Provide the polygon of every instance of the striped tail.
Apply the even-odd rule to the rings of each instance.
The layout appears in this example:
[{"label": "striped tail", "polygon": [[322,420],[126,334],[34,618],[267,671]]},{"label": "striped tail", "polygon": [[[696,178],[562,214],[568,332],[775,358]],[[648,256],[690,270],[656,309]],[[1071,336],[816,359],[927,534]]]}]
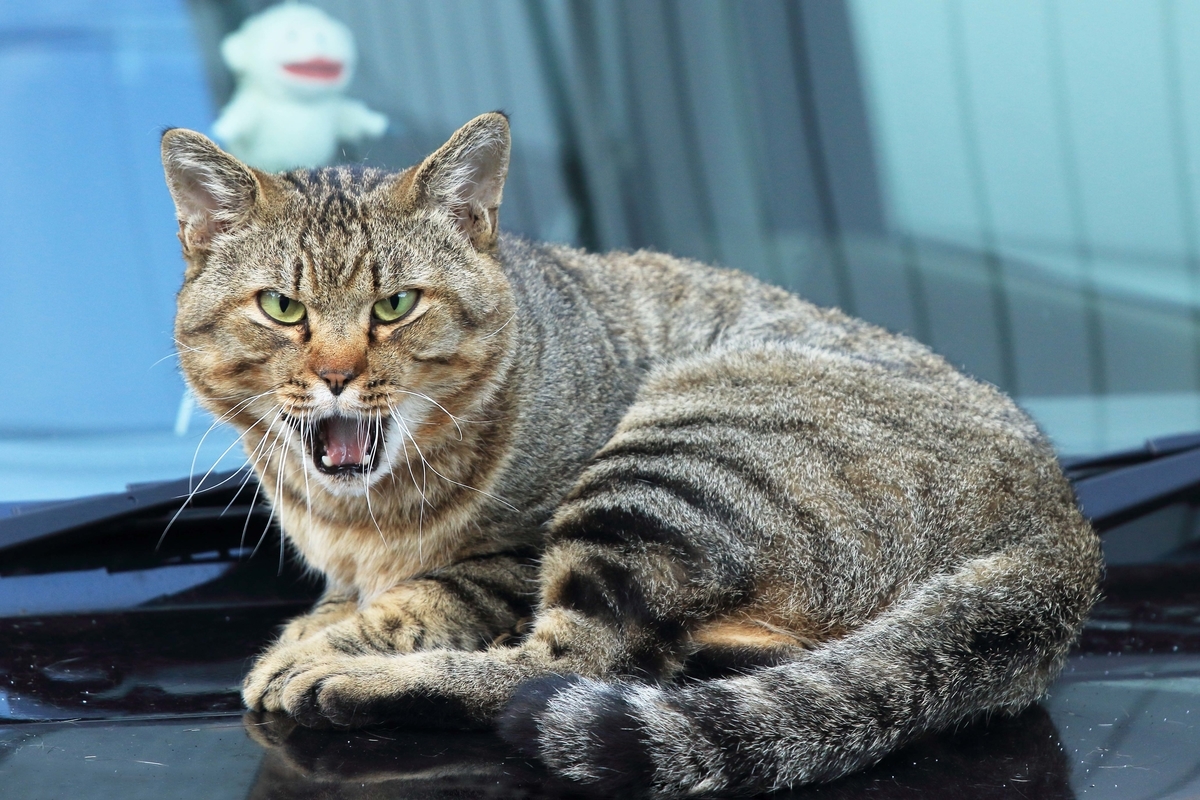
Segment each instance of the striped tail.
[{"label": "striped tail", "polygon": [[669,797],[718,794],[751,794],[839,777],[869,765],[919,736],[992,712],[1017,712],[1039,698],[1061,670],[1070,647],[1095,599],[1099,562],[1098,553],[1063,553],[1061,545],[1037,552],[1028,541],[1005,552],[967,562],[955,572],[931,579],[862,628],[810,651],[797,660],[734,677],[665,685],[569,678],[544,678],[521,687],[500,720],[500,734],[520,749],[539,758],[553,772],[613,797],[619,792]]}]

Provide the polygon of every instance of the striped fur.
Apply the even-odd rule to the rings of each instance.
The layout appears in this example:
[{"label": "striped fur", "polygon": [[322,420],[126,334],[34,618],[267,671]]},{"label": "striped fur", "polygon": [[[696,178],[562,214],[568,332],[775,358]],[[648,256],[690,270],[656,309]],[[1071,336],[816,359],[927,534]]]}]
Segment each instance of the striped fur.
[{"label": "striped fur", "polygon": [[[597,255],[498,236],[497,220],[509,150],[507,120],[492,113],[472,121],[421,165],[395,175],[341,168],[271,175],[248,169],[194,132],[169,131],[162,142],[168,183],[176,200],[187,267],[176,326],[185,375],[205,406],[238,428],[288,539],[306,563],[326,576],[327,595],[312,612],[290,623],[248,674],[243,695],[250,708],[287,712],[305,724],[345,726],[422,718],[427,724],[490,725],[562,776],[600,787],[669,796],[752,792],[833,778],[871,763],[917,736],[985,713],[1018,711],[1038,698],[1057,674],[1096,595],[1100,551],[1043,436],[1004,394],[962,375],[919,344],[735,273],[649,252]],[[353,416],[383,444],[368,472],[351,480],[317,470],[305,436],[332,415]],[[261,290],[276,290],[308,307],[304,324],[276,325],[256,304]],[[371,304],[402,289],[422,292],[413,313],[393,325],[371,320]],[[320,377],[331,370],[348,377],[336,395]]]}]

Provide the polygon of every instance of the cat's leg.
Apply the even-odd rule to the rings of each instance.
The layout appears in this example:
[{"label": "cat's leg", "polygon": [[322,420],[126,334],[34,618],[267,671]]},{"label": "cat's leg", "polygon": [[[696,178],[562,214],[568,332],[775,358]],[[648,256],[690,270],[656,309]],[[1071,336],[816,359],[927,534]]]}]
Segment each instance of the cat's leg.
[{"label": "cat's leg", "polygon": [[[640,541],[636,545],[574,540],[552,544],[543,560],[542,597],[532,632],[518,646],[494,646],[485,651],[433,650],[403,654],[349,654],[296,664],[277,680],[262,701],[265,708],[284,711],[308,725],[360,726],[388,720],[418,720],[432,725],[481,726],[489,724],[524,680],[566,674],[605,678],[622,675],[650,679],[673,676],[696,648],[689,634],[696,621],[712,613],[712,588],[724,576],[711,564],[690,564],[662,542]],[[645,527],[631,526],[623,531],[631,537],[658,538]],[[737,598],[736,580],[723,597]]]},{"label": "cat's leg", "polygon": [[357,611],[358,603],[356,597],[350,592],[333,589],[327,589],[311,610],[291,620],[284,626],[277,640],[277,644],[298,642],[311,636],[324,629],[349,617]]},{"label": "cat's leg", "polygon": [[296,672],[312,669],[346,657],[411,652],[424,649],[443,648],[477,650],[513,633],[531,616],[536,571],[527,555],[502,554],[465,560],[424,577],[407,582],[363,604],[350,597],[334,593],[322,600],[312,611],[289,624],[280,638],[257,660],[243,683],[243,699],[249,708],[257,710],[280,710],[280,693]]},{"label": "cat's leg", "polygon": [[687,508],[680,488],[639,482],[645,471],[630,469],[629,480],[638,484],[636,497],[607,470],[599,466],[594,486],[585,478],[574,502],[567,505],[550,532],[551,543],[541,562],[539,608],[531,634],[516,647],[496,646],[479,653],[443,649],[408,654],[348,653],[292,664],[287,672],[273,676],[261,707],[285,711],[306,724],[364,725],[383,720],[421,717],[434,724],[486,725],[503,707],[521,682],[532,678],[564,674],[653,678],[675,674],[694,648],[689,633],[695,623],[736,602],[750,582],[744,574],[749,562],[710,558],[708,554],[728,551],[712,541],[713,537],[733,539],[739,534],[715,518],[692,527],[686,517],[709,512]]},{"label": "cat's leg", "polygon": [[[652,679],[673,676],[697,647],[691,633],[705,622],[745,605],[753,594],[769,527],[780,523],[762,504],[773,488],[764,486],[763,448],[755,437],[738,435],[732,416],[764,413],[747,397],[735,412],[712,408],[711,391],[691,381],[675,394],[652,395],[634,407],[622,429],[596,457],[553,519],[539,576],[540,598],[533,631],[520,645],[473,653],[440,651],[398,656],[347,657],[293,675],[278,697],[279,708],[310,724],[360,725],[386,719],[411,719],[436,699],[444,704],[437,719],[485,724],[503,707],[522,680],[549,675],[630,676]],[[661,424],[667,409],[674,415],[688,415],[684,425]]]}]

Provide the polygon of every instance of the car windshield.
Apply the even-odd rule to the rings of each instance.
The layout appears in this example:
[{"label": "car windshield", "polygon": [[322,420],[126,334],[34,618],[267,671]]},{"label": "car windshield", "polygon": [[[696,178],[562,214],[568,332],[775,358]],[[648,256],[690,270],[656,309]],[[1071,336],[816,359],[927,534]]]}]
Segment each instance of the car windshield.
[{"label": "car windshield", "polygon": [[[319,8],[324,21],[246,25],[271,4],[253,0],[46,0],[0,5],[0,364],[0,503],[61,499],[119,490],[127,484],[233,469],[246,460],[233,432],[194,406],[177,369],[172,336],[173,297],[183,277],[177,227],[159,161],[158,138],[166,126],[193,127],[267,169],[336,161],[400,169],[420,160],[468,118],[499,108],[511,117],[515,150],[500,219],[510,233],[595,249],[652,248],[733,267],[923,341],[968,372],[1011,392],[1069,457],[1113,450],[1200,427],[1200,48],[1200,4],[997,3],[842,0],[814,3],[455,1],[330,0],[288,7],[291,15]],[[332,93],[355,104],[353,129],[323,130],[310,113]],[[292,77],[288,86],[261,77],[258,96],[240,91],[273,68]]]}]

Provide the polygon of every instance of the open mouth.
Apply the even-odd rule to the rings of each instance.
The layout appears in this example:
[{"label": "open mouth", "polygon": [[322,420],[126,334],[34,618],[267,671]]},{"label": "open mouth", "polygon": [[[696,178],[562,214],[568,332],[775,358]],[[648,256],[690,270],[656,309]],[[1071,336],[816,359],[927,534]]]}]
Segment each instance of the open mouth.
[{"label": "open mouth", "polygon": [[283,69],[290,74],[312,80],[328,82],[336,81],[341,76],[343,69],[342,62],[321,58],[314,58],[304,61],[287,63],[283,65]]},{"label": "open mouth", "polygon": [[380,420],[373,418],[334,416],[317,421],[311,428],[305,444],[311,455],[315,468],[323,474],[334,476],[343,475],[361,475],[371,472],[377,464],[382,450],[383,434]]}]

